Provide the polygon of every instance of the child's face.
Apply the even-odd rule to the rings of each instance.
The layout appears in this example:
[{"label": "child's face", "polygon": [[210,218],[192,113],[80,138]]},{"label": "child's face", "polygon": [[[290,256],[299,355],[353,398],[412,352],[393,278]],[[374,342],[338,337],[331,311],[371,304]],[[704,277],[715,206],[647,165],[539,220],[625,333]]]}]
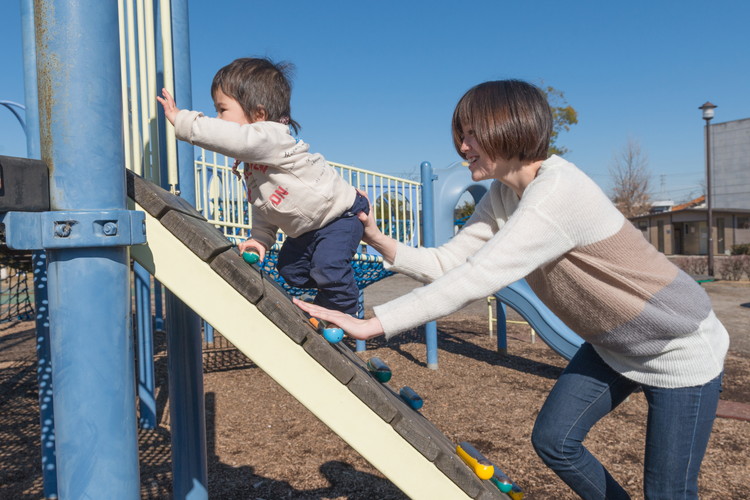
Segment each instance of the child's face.
[{"label": "child's face", "polygon": [[248,119],[238,101],[226,95],[220,89],[216,89],[214,97],[214,103],[218,118],[227,121],[233,122],[242,125],[251,123],[254,121]]}]

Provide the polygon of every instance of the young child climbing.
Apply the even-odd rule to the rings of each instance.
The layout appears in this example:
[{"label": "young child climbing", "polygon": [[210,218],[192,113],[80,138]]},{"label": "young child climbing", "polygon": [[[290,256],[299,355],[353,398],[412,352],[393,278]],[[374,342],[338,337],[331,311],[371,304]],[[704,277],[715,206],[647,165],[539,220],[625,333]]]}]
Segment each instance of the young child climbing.
[{"label": "young child climbing", "polygon": [[369,211],[369,202],[352,186],[346,183],[321,154],[310,152],[310,146],[292,135],[290,128],[297,134],[300,127],[291,117],[290,105],[291,91],[290,74],[294,66],[288,63],[276,63],[266,58],[240,58],[221,68],[213,78],[211,93],[217,114],[216,118],[206,117],[202,112],[179,109],[170,93],[165,88],[157,99],[163,107],[166,118],[175,127],[176,138],[236,159],[233,171],[239,176],[238,165],[244,164],[242,175],[247,189],[247,198],[252,207],[251,237],[238,245],[240,252],[256,251],[262,260],[275,241],[278,228],[287,235],[278,255],[277,270],[290,286],[319,290],[313,303],[349,314],[356,314],[359,295],[351,263],[363,235],[363,224],[356,214]]}]

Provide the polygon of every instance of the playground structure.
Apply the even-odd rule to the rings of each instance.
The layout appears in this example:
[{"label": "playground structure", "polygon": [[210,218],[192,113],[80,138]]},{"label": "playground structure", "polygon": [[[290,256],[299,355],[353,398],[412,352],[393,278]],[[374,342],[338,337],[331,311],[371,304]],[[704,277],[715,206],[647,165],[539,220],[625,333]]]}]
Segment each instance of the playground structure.
[{"label": "playground structure", "polygon": [[[388,235],[409,246],[420,246],[422,231],[420,214],[421,200],[421,183],[338,163],[329,162],[349,184],[365,192],[373,205],[374,213],[380,228]],[[195,166],[196,209],[210,222],[219,227],[229,239],[236,242],[248,238],[251,230],[250,214],[243,181],[234,175],[231,168],[232,160],[222,155],[199,148]],[[379,255],[373,250],[365,247],[363,252],[371,255]],[[278,242],[283,242],[284,235],[280,232]]]},{"label": "playground structure", "polygon": [[[378,382],[346,347],[326,344],[271,281],[248,288],[258,278],[232,248],[227,236],[241,237],[246,210],[218,166],[193,161],[192,146],[177,145],[157,115],[152,97],[163,83],[186,105],[190,104],[188,50],[170,50],[186,46],[187,14],[184,1],[96,3],[88,6],[62,1],[37,1],[35,17],[30,1],[23,1],[25,69],[29,158],[43,158],[50,171],[50,208],[39,216],[9,212],[5,216],[9,246],[46,253],[50,294],[48,318],[37,316],[38,336],[51,345],[40,350],[40,365],[52,366],[54,405],[55,454],[44,456],[45,496],[129,498],[138,497],[138,465],[134,379],[138,379],[141,425],[149,411],[148,367],[141,366],[136,377],[133,359],[136,348],[130,336],[129,248],[138,265],[134,266],[139,339],[148,338],[151,328],[149,274],[167,287],[172,441],[175,498],[206,498],[205,429],[203,421],[199,313],[412,498],[436,498],[435,492],[455,491],[453,498],[503,498],[498,490],[470,475],[448,440],[389,389]],[[387,222],[395,238],[413,245],[443,243],[434,234],[441,218],[428,216],[434,199],[440,199],[441,214],[449,212],[452,232],[454,206],[441,191],[447,185],[480,198],[483,187],[459,182],[446,173],[433,174],[425,163],[422,188],[396,188],[393,177],[379,193],[366,171],[340,165],[342,176],[370,193],[379,219]],[[267,350],[288,352],[306,376],[294,377],[268,358]],[[102,130],[101,123],[111,123],[111,109],[123,108],[123,126]],[[134,188],[141,176],[168,189],[160,191]],[[37,54],[26,40],[37,32],[40,85],[35,84]],[[93,84],[104,105],[93,111],[87,104]],[[428,366],[437,347],[428,330]],[[127,193],[121,165],[129,169],[132,191]],[[149,358],[148,344],[139,342],[139,358]],[[239,326],[257,323],[256,337]],[[40,228],[38,234],[27,234],[30,220]],[[155,24],[160,37],[143,28]],[[216,274],[220,264],[233,272]],[[352,407],[342,413],[339,399]],[[95,72],[100,76],[94,83],[86,77]],[[316,382],[317,389],[295,384]],[[62,73],[53,61],[71,70]],[[117,476],[115,484],[100,478]],[[412,216],[421,205],[423,217]],[[109,63],[120,58],[120,69]],[[42,136],[41,148],[32,138]],[[337,403],[325,399],[335,393]],[[215,224],[229,229],[218,233]],[[69,110],[86,110],[83,116]],[[363,425],[351,428],[353,419]]]},{"label": "playground structure", "polygon": [[[476,205],[489,188],[490,181],[473,182],[464,163],[459,160],[443,169],[434,170],[427,161],[422,165],[421,182],[407,180],[336,163],[331,163],[349,183],[366,192],[373,206],[377,223],[384,233],[409,246],[440,246],[455,235],[455,207],[467,192]],[[248,237],[252,228],[242,181],[231,173],[231,159],[200,149],[196,167],[197,210],[209,221],[222,230],[226,237],[232,241],[243,240]],[[498,351],[507,353],[506,306],[512,306],[553,350],[569,360],[583,341],[551,312],[535,295],[523,279],[494,294],[497,301]],[[356,255],[354,265],[360,289],[391,274],[383,269],[377,253],[365,247],[363,254]],[[432,322],[425,326],[426,333],[427,365],[434,369],[438,368],[436,323]],[[289,288],[275,270],[275,254],[272,250],[263,269],[281,284],[288,293],[297,296],[311,291]],[[364,342],[357,341],[357,351],[364,350]],[[285,236],[279,233],[279,244]]]},{"label": "playground structure", "polygon": [[[255,267],[247,265],[224,235],[178,198],[131,174],[132,184],[129,189],[138,209],[146,212],[148,244],[131,248],[133,258],[219,330],[232,343],[412,498],[438,498],[447,492],[450,498],[503,498],[502,493],[490,483],[480,481],[456,456],[452,443],[392,390],[372,375],[366,365],[343,344],[327,342],[310,324],[306,316],[290,302],[286,293],[272,280],[263,279]],[[413,399],[413,392],[400,391]]]}]

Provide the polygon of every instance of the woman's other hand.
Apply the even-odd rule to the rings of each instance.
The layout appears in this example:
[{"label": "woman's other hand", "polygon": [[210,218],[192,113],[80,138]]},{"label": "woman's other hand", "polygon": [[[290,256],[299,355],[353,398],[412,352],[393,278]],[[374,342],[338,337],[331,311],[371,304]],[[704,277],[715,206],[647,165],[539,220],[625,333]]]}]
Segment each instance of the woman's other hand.
[{"label": "woman's other hand", "polygon": [[372,318],[365,320],[356,318],[346,313],[325,308],[294,298],[293,302],[304,311],[311,316],[320,319],[337,326],[343,330],[350,336],[359,340],[368,340],[376,337],[384,333],[380,321],[376,318]]}]

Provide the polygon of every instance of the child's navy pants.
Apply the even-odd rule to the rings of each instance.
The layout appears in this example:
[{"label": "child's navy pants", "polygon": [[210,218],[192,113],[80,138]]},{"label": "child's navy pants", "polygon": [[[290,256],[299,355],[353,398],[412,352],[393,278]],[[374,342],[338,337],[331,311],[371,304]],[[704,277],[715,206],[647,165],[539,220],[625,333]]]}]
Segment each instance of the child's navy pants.
[{"label": "child's navy pants", "polygon": [[322,228],[305,233],[295,238],[287,237],[278,255],[277,270],[289,285],[300,288],[317,288],[318,292],[314,303],[320,306],[356,315],[358,307],[359,290],[356,284],[351,262],[362,238],[364,227],[356,215],[360,212],[369,213],[369,201],[358,192],[354,203],[348,211]]}]

